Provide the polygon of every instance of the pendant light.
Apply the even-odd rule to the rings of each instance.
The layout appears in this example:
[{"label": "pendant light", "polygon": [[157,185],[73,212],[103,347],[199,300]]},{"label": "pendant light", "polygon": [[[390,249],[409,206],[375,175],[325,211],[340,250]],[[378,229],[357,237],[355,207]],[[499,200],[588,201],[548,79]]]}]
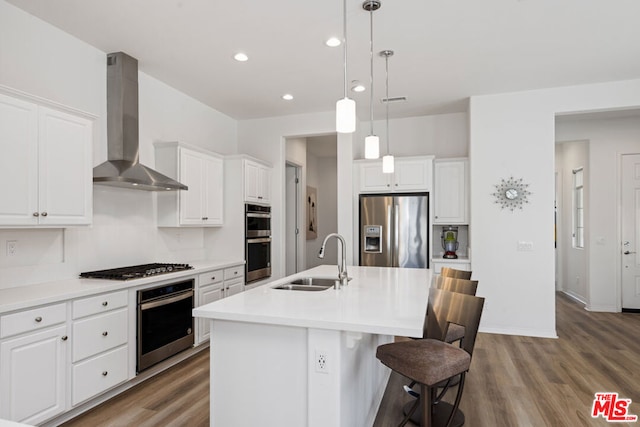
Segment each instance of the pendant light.
[{"label": "pendant light", "polygon": [[390,154],[389,145],[389,93],[388,60],[390,56],[393,56],[394,52],[391,50],[385,50],[380,52],[380,55],[385,57],[386,71],[386,96],[385,100],[386,108],[386,118],[387,140],[387,154],[383,158],[383,173],[394,173],[394,157]]},{"label": "pendant light", "polygon": [[343,0],[343,27],[344,75],[344,98],[337,101],[336,104],[336,131],[340,133],[352,133],[355,131],[356,123],[356,108],[355,101],[347,97],[347,88],[348,84],[347,77],[347,11],[346,0]]},{"label": "pendant light", "polygon": [[373,12],[381,7],[381,2],[379,1],[372,0],[363,2],[363,8],[370,12],[370,134],[365,139],[365,159],[375,159],[379,158],[379,137],[374,134],[373,125],[373,96],[374,92],[373,65]]}]

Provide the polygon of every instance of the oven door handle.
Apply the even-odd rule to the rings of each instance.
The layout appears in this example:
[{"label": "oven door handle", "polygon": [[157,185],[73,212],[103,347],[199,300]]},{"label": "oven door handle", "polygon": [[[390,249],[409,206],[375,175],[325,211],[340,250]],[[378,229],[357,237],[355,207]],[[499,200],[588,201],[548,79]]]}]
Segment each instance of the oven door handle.
[{"label": "oven door handle", "polygon": [[273,240],[270,238],[250,238],[252,239],[247,239],[247,243],[269,243]]},{"label": "oven door handle", "polygon": [[255,218],[271,218],[271,214],[269,213],[246,213],[247,218],[248,217]]},{"label": "oven door handle", "polygon": [[140,303],[140,310],[146,310],[154,308],[176,302],[193,297],[194,293],[193,289],[188,291],[181,293],[177,295],[148,302]]}]

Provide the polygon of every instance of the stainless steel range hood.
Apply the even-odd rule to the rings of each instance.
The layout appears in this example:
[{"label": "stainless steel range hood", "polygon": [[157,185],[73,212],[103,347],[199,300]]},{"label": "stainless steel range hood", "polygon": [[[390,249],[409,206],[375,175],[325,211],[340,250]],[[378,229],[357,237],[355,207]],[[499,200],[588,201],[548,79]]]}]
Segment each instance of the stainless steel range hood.
[{"label": "stainless steel range hood", "polygon": [[152,191],[181,190],[188,190],[187,186],[156,171],[139,163],[138,98],[138,60],[121,52],[107,54],[107,126],[108,160],[93,169],[93,182],[96,184]]}]

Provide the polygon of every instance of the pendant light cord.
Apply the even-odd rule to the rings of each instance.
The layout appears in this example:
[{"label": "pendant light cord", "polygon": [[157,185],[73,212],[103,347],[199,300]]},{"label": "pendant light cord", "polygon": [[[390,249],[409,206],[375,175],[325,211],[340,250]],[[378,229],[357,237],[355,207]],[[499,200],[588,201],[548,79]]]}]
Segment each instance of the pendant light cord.
[{"label": "pendant light cord", "polygon": [[388,64],[389,54],[385,54],[385,61],[386,67],[385,65],[386,73],[386,119],[387,139],[387,154],[390,154],[389,145],[389,89]]},{"label": "pendant light cord", "polygon": [[344,98],[347,98],[348,89],[347,78],[347,9],[346,0],[343,0],[343,22],[344,54]]},{"label": "pendant light cord", "polygon": [[373,51],[374,46],[373,43],[373,7],[370,10],[370,135],[374,135],[373,114],[373,110],[374,90],[373,85],[374,79],[373,75],[374,71],[373,64],[373,60],[374,56]]}]

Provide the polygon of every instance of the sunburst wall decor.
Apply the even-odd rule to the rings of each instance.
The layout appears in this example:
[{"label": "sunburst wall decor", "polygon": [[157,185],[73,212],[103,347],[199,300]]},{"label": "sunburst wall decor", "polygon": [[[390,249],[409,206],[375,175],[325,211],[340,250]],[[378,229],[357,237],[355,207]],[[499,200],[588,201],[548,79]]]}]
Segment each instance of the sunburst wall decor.
[{"label": "sunburst wall decor", "polygon": [[495,192],[492,194],[495,198],[495,203],[500,205],[501,209],[508,209],[511,211],[518,209],[522,210],[524,205],[529,203],[527,197],[532,194],[528,189],[529,185],[524,183],[522,178],[518,179],[511,177],[508,180],[502,179],[500,183],[495,185]]}]

